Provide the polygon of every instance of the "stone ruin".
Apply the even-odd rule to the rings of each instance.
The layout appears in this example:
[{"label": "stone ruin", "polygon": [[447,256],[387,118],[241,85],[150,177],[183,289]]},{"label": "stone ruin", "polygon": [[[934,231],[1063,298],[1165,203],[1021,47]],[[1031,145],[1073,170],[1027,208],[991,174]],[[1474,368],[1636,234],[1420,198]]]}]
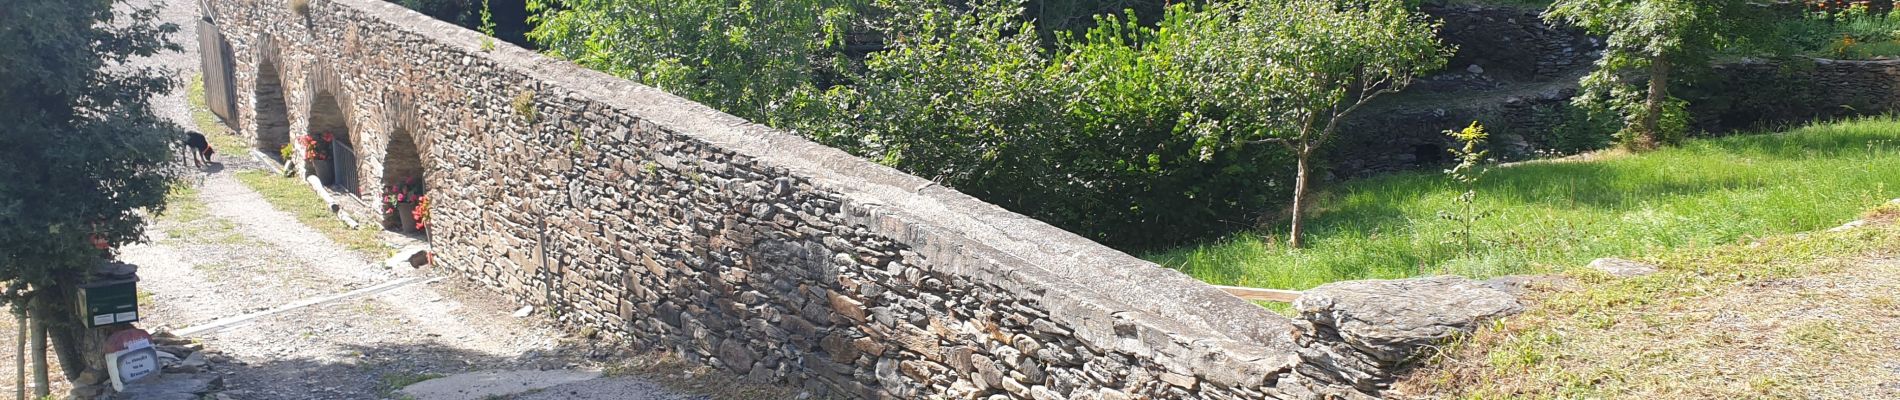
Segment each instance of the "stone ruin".
[{"label": "stone ruin", "polygon": [[562,324],[759,380],[800,385],[820,396],[853,398],[1224,399],[1373,397],[1419,348],[1519,307],[1508,295],[1459,278],[1337,283],[1311,291],[1297,305],[1303,317],[1291,320],[1196,280],[944,187],[668,94],[503,43],[380,0],[314,0],[299,8],[278,0],[204,0],[205,73],[214,109],[268,159],[298,136],[321,131],[337,136],[331,183],[340,198],[377,199],[382,185],[417,174],[431,191],[433,264],[555,316]]}]

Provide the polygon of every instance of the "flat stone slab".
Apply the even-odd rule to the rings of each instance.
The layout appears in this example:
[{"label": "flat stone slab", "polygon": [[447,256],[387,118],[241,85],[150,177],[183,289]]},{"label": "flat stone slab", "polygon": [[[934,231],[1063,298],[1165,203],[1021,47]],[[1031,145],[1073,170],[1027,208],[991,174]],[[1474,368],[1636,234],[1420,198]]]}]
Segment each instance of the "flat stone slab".
[{"label": "flat stone slab", "polygon": [[1306,320],[1323,329],[1334,330],[1341,340],[1371,357],[1374,362],[1387,365],[1396,364],[1410,357],[1418,349],[1459,334],[1473,331],[1481,322],[1521,312],[1524,308],[1514,296],[1476,281],[1456,276],[1437,276],[1425,278],[1334,282],[1306,291],[1293,305]]},{"label": "flat stone slab", "polygon": [[602,378],[551,387],[543,390],[514,397],[513,400],[558,400],[581,399],[650,400],[694,400],[706,398],[702,396],[688,396],[671,393],[657,384],[643,380],[627,378]]},{"label": "flat stone slab", "polygon": [[461,374],[425,381],[402,388],[399,392],[419,400],[477,400],[486,398],[510,396],[572,383],[597,379],[601,377],[601,372],[594,371],[550,370],[546,371],[485,371]]},{"label": "flat stone slab", "polygon": [[127,385],[124,391],[113,396],[114,399],[141,400],[197,399],[202,395],[220,389],[223,385],[223,378],[215,374],[204,373],[192,374],[175,374],[163,373],[156,377]]}]

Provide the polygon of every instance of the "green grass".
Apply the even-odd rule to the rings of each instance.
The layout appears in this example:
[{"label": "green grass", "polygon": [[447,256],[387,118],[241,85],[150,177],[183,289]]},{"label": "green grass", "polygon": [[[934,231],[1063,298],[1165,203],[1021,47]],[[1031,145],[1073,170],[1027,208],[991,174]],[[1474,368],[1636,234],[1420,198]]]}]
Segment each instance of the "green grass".
[{"label": "green grass", "polygon": [[1492,170],[1478,186],[1477,209],[1490,214],[1474,226],[1475,248],[1468,256],[1452,234],[1456,223],[1439,218],[1439,211],[1452,209],[1459,190],[1441,173],[1410,173],[1345,183],[1318,197],[1310,214],[1306,249],[1289,249],[1273,238],[1285,229],[1248,233],[1150,255],[1149,259],[1211,283],[1240,286],[1303,289],[1339,280],[1389,278],[1444,273],[1478,277],[1551,272],[1607,256],[1633,257],[1667,250],[1737,243],[1765,236],[1827,228],[1852,219],[1861,211],[1900,195],[1900,121],[1888,117],[1812,125],[1785,133],[1692,140],[1679,147],[1638,155],[1606,153],[1591,161],[1536,162]]},{"label": "green grass", "polygon": [[445,377],[445,375],[432,373],[417,373],[402,371],[383,373],[380,378],[382,385],[380,390],[385,397],[403,399],[413,398],[405,394],[400,394],[396,392],[407,387],[425,381]]},{"label": "green grass", "polygon": [[209,243],[232,244],[246,243],[250,240],[237,232],[237,225],[232,221],[209,214],[207,205],[198,197],[199,189],[185,184],[181,184],[173,187],[167,195],[167,208],[160,218],[168,222],[162,226],[168,241],[187,243]]},{"label": "green grass", "polygon": [[1657,274],[1621,280],[1582,267],[1563,271],[1573,285],[1533,287],[1526,296],[1527,312],[1488,324],[1472,335],[1446,345],[1418,369],[1392,386],[1398,398],[1424,397],[1453,399],[1542,398],[1764,398],[1841,399],[1893,398],[1894,389],[1880,389],[1900,378],[1900,371],[1885,367],[1900,348],[1900,312],[1893,309],[1892,293],[1900,292],[1900,225],[1900,203],[1881,206],[1863,216],[1868,225],[1850,230],[1772,236],[1749,244],[1678,250],[1647,258],[1661,267]]},{"label": "green grass", "polygon": [[231,133],[209,109],[207,105],[202,75],[198,75],[189,81],[187,96],[191,111],[193,123],[200,133],[204,134],[213,148],[219,153],[233,157],[245,157],[249,150],[244,138]]},{"label": "green grass", "polygon": [[376,227],[371,224],[363,224],[361,229],[352,229],[334,216],[323,202],[304,180],[276,176],[264,171],[251,170],[237,173],[236,177],[263,197],[276,208],[292,214],[302,223],[322,233],[336,242],[356,251],[373,253],[390,250],[377,236]]}]

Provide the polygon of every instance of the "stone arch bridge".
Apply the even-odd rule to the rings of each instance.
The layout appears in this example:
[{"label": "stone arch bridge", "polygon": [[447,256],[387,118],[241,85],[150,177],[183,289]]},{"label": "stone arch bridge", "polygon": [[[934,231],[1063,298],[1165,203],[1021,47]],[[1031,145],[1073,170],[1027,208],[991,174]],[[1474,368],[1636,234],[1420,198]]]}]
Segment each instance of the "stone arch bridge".
[{"label": "stone arch bridge", "polygon": [[685,359],[757,379],[803,385],[823,395],[862,398],[1270,398],[1363,397],[1379,388],[1392,361],[1346,329],[1286,318],[1180,274],[929,182],[656,90],[525,50],[378,0],[200,0],[207,86],[212,108],[268,158],[307,135],[335,139],[312,147],[292,146],[292,160],[314,150],[327,160],[293,161],[294,169],[323,178],[337,195],[377,199],[387,185],[415,178],[429,189],[433,210],[429,236],[438,265],[523,303],[557,311],[561,324],[677,353]]}]

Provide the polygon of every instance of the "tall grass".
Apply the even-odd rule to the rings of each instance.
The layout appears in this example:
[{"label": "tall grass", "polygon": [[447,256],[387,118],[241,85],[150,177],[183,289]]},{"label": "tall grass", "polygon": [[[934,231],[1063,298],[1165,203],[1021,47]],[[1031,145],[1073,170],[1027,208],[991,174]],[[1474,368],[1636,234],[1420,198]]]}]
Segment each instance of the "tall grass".
[{"label": "tall grass", "polygon": [[1256,287],[1304,289],[1332,281],[1448,274],[1483,277],[1552,271],[1607,256],[1633,257],[1663,250],[1742,242],[1762,236],[1827,228],[1851,219],[1862,211],[1900,195],[1900,121],[1889,117],[1818,124],[1784,133],[1692,140],[1679,147],[1637,155],[1605,153],[1593,160],[1536,162],[1495,169],[1478,184],[1477,207],[1492,214],[1475,225],[1476,250],[1466,257],[1452,232],[1456,224],[1438,217],[1439,210],[1449,210],[1461,190],[1440,173],[1407,173],[1347,183],[1333,188],[1315,203],[1306,249],[1283,247],[1282,230],[1255,232],[1153,254],[1146,258],[1212,283]]}]

